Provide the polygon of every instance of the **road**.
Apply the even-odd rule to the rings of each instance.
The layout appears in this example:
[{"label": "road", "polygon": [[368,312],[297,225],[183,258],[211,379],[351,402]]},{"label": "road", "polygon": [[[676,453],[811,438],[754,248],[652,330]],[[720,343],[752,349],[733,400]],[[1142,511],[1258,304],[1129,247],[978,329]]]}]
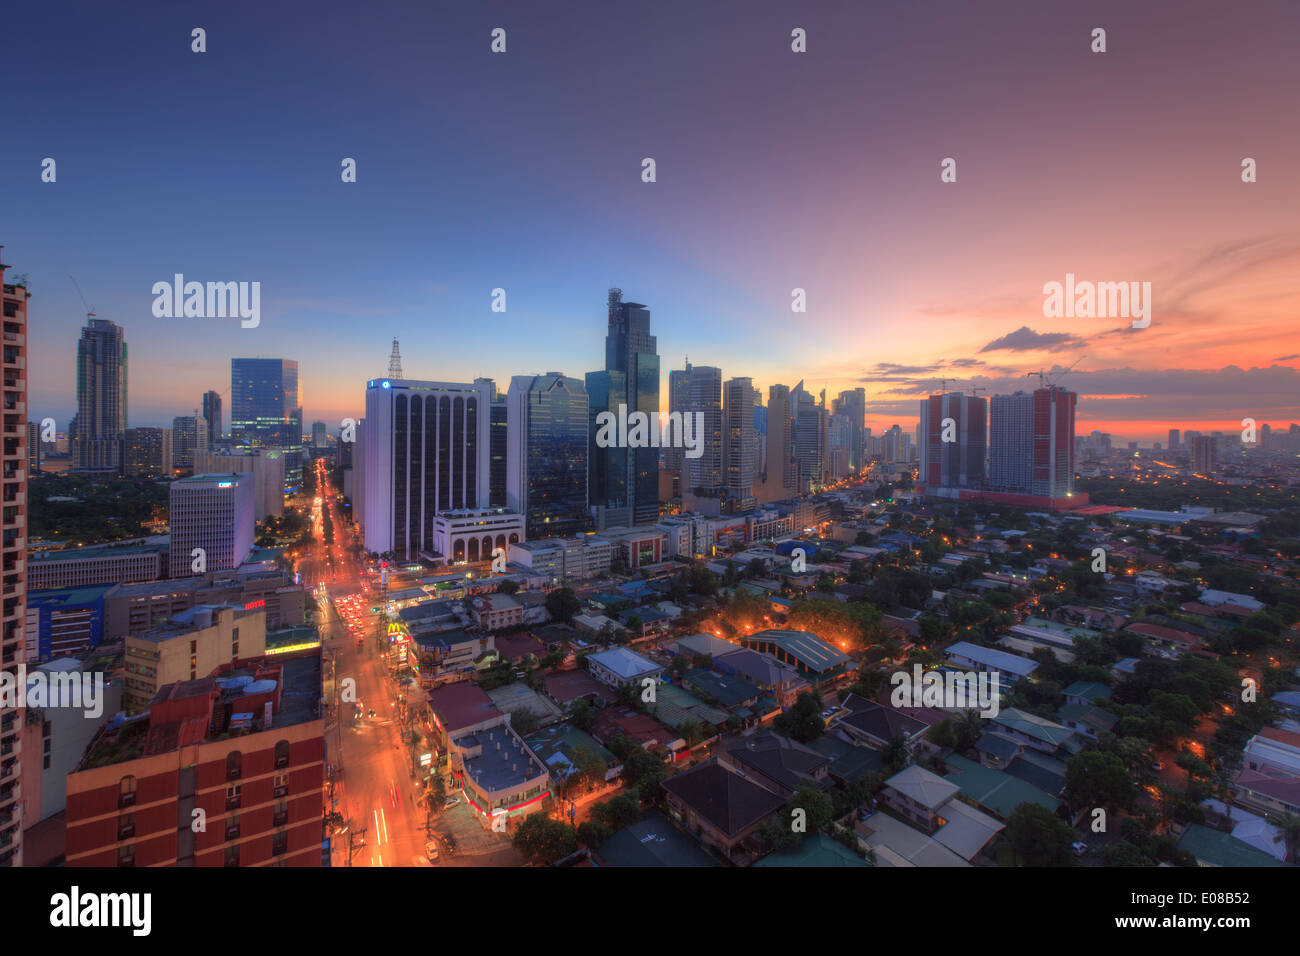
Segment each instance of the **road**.
[{"label": "road", "polygon": [[[353,844],[351,866],[421,866],[424,844],[423,811],[414,805],[410,750],[404,743],[392,686],[376,631],[378,619],[362,596],[360,554],[346,546],[352,532],[341,511],[339,495],[329,486],[323,461],[317,461],[317,488],[322,491],[313,503],[312,530],[315,543],[310,554],[300,559],[296,569],[316,600],[326,673],[333,676],[332,710],[326,733],[327,761],[340,771],[334,793],[349,831],[334,836],[333,866],[349,866],[349,835]],[[347,611],[365,637],[360,647],[337,605],[340,601],[353,606]],[[335,539],[327,546],[324,539],[324,513],[328,508]]]}]

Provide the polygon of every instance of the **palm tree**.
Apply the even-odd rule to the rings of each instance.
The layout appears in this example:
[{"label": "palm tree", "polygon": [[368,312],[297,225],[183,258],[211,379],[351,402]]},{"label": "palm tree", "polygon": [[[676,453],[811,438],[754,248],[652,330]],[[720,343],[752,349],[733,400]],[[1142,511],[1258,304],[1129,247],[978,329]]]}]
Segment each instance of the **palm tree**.
[{"label": "palm tree", "polygon": [[1287,862],[1296,862],[1300,856],[1300,816],[1284,812],[1272,818],[1270,822],[1278,830],[1278,835],[1274,837],[1274,843],[1285,842]]},{"label": "palm tree", "polygon": [[960,749],[967,750],[979,740],[982,730],[980,714],[976,709],[966,709],[958,716],[955,729],[957,741],[962,745]]}]

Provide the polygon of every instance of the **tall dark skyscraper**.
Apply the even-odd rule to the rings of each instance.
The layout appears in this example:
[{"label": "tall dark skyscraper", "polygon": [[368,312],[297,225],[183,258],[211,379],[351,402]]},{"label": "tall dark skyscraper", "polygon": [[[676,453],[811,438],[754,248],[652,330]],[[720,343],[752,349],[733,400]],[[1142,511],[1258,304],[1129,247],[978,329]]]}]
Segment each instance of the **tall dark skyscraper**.
[{"label": "tall dark skyscraper", "polygon": [[[608,294],[608,323],[605,371],[623,373],[622,396],[610,395],[611,409],[617,412],[617,404],[626,404],[628,415],[638,410],[656,419],[660,411],[660,367],[656,337],[650,334],[650,312],[643,304],[622,301],[622,291],[613,287]],[[644,447],[622,449],[626,479],[626,496],[623,505],[630,508],[633,524],[651,523],[658,518],[658,448]],[[612,498],[603,502],[593,498],[592,503],[618,506]],[[616,480],[612,487],[616,490],[621,484]]]},{"label": "tall dark skyscraper", "polygon": [[77,352],[77,431],[72,437],[76,444],[76,458],[79,469],[91,471],[117,471],[121,464],[121,441],[127,426],[127,346],[122,328],[105,319],[91,318],[83,329]]},{"label": "tall dark skyscraper", "polygon": [[302,395],[297,362],[292,360],[253,358],[233,358],[231,362],[231,438],[237,442],[291,448],[301,446],[303,431]]},{"label": "tall dark skyscraper", "polygon": [[488,507],[497,508],[505,508],[507,498],[507,407],[505,395],[498,392],[494,380],[489,378],[476,378],[474,384],[485,384],[489,386],[490,401],[489,408],[489,478]]},{"label": "tall dark skyscraper", "polygon": [[849,421],[849,467],[851,472],[856,472],[865,467],[865,388],[859,387],[851,390],[841,391],[832,406],[833,413],[845,415]]},{"label": "tall dark skyscraper", "polygon": [[507,396],[508,412],[507,507],[525,517],[527,539],[568,536],[585,531],[591,526],[588,508],[588,460],[589,428],[588,399],[583,382],[555,371],[540,376],[513,376]]},{"label": "tall dark skyscraper", "polygon": [[202,401],[202,413],[208,427],[208,447],[214,447],[221,438],[223,422],[223,408],[221,395],[213,389],[204,393]]}]

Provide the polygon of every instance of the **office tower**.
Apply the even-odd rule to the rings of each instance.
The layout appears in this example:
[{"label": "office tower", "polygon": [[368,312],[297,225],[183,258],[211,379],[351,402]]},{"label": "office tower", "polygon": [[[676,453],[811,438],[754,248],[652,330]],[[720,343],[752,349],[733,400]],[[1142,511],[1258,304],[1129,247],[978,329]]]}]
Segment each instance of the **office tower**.
[{"label": "office tower", "polygon": [[899,425],[893,424],[882,436],[882,459],[887,464],[903,463],[909,460],[908,453],[907,437]]},{"label": "office tower", "polygon": [[755,486],[760,485],[767,471],[767,409],[762,403],[761,393],[756,389],[754,393],[754,443],[755,467],[756,471]]},{"label": "office tower", "polygon": [[[1264,450],[1271,448],[1272,438],[1272,430],[1270,424],[1266,423],[1260,426],[1258,434],[1258,447]],[[39,470],[39,456],[37,462],[37,470]]]},{"label": "office tower", "polygon": [[303,435],[302,395],[298,363],[292,360],[255,358],[233,358],[231,362],[231,438],[243,444],[279,446],[287,450],[301,448]]},{"label": "office tower", "polygon": [[195,474],[237,473],[251,475],[253,483],[254,516],[257,521],[283,514],[285,489],[285,459],[280,449],[267,447],[250,448],[243,446],[224,445],[217,448],[195,450],[193,468]]},{"label": "office tower", "polygon": [[[255,525],[254,478],[249,474],[199,474],[172,482],[170,489],[170,524],[169,573],[174,579],[202,572],[198,569],[205,565],[207,571],[233,570],[243,563],[253,546]],[[195,549],[203,549],[202,562],[196,566]]]},{"label": "office tower", "polygon": [[797,465],[798,489],[802,493],[825,482],[828,453],[828,414],[824,404],[818,405],[812,394],[805,389],[801,380],[791,392],[792,406],[794,421],[794,454]]},{"label": "office tower", "polygon": [[1180,433],[1179,429],[1169,429],[1168,434],[1168,450],[1175,452],[1180,450]]},{"label": "office tower", "polygon": [[840,413],[832,413],[828,421],[828,444],[829,452],[828,469],[829,477],[833,480],[843,479],[851,473],[850,464],[852,446],[851,416]]},{"label": "office tower", "polygon": [[37,474],[41,473],[42,447],[40,436],[40,422],[28,421],[26,427],[28,474]]},{"label": "office tower", "polygon": [[696,422],[702,422],[701,433],[698,437],[701,453],[699,457],[684,459],[685,479],[682,487],[684,496],[688,492],[702,497],[719,498],[725,486],[723,447],[722,379],[720,368],[709,366],[692,366],[691,371],[688,411]]},{"label": "office tower", "polygon": [[434,517],[441,513],[488,507],[490,488],[490,409],[492,390],[491,382],[457,383],[374,378],[367,385],[364,435],[358,425],[364,471],[360,484],[364,517],[365,547],[380,554],[392,552],[404,559],[413,559],[422,553],[434,554]]},{"label": "office tower", "polygon": [[726,381],[724,399],[724,482],[729,498],[739,510],[751,507],[756,478],[754,411],[757,392],[750,377],[737,377]]},{"label": "office tower", "polygon": [[1217,446],[1214,436],[1197,435],[1190,440],[1189,450],[1194,471],[1200,476],[1209,477],[1217,470]]},{"label": "office tower", "polygon": [[317,421],[312,423],[311,437],[311,444],[314,449],[322,449],[328,446],[328,436],[326,423],[322,421]]},{"label": "office tower", "polygon": [[793,442],[793,410],[791,393],[788,387],[783,385],[771,385],[769,389],[767,412],[766,467],[763,494],[764,501],[777,501],[794,494],[797,486],[797,471],[794,463]]},{"label": "office tower", "polygon": [[840,392],[832,407],[833,413],[846,415],[849,420],[849,470],[854,473],[865,467],[865,388],[858,387],[853,389]]},{"label": "office tower", "polygon": [[[956,392],[930,396],[920,403],[920,461],[919,480],[931,488],[959,488],[980,489],[984,487],[987,449],[987,403],[985,399]],[[945,437],[945,421],[949,418],[951,427]]]},{"label": "office tower", "polygon": [[172,430],[155,427],[127,428],[123,442],[123,473],[128,476],[160,476],[169,474],[172,469],[173,454],[172,443]]},{"label": "office tower", "polygon": [[[26,407],[28,387],[27,374],[27,303],[29,296],[25,283],[4,283],[5,264],[0,260],[0,284],[5,338],[3,358],[3,394],[5,407],[16,411],[4,414],[7,433],[12,426],[14,435],[4,439],[2,470],[3,511],[5,527],[0,549],[3,613],[0,634],[0,669],[13,687],[19,679],[17,668],[26,664],[26,579],[25,560],[27,469],[26,430],[17,427],[24,419],[17,410]],[[21,745],[24,735],[24,709],[0,701],[0,868],[23,865],[22,837],[25,797],[21,777]]]},{"label": "office tower", "polygon": [[210,390],[204,393],[202,400],[202,415],[207,424],[207,443],[209,447],[216,445],[221,439],[223,432],[223,406],[220,393],[214,390]]},{"label": "office tower", "polygon": [[[690,394],[690,384],[692,367],[687,359],[684,369],[669,371],[669,412],[684,415],[689,410]],[[674,442],[675,447],[666,447],[662,450],[663,464],[666,469],[682,471],[685,460],[685,449],[681,447],[680,442]]]},{"label": "office tower", "polygon": [[588,449],[589,431],[588,398],[582,382],[558,372],[549,372],[541,376],[513,376],[508,392],[507,508],[524,516],[527,539],[575,535],[588,529]]},{"label": "office tower", "polygon": [[489,453],[489,494],[487,506],[493,508],[505,508],[507,499],[507,455],[508,433],[507,405],[505,395],[498,392],[494,380],[489,378],[475,378],[475,384],[483,383],[488,385],[490,390]]},{"label": "office tower", "polygon": [[585,388],[588,398],[588,498],[596,529],[601,530],[608,526],[632,525],[636,523],[629,497],[629,466],[633,463],[627,447],[608,442],[603,448],[599,442],[601,413],[609,413],[617,421],[631,413],[629,408],[620,417],[620,408],[626,408],[626,376],[624,372],[604,370],[585,374]]},{"label": "office tower", "polygon": [[[643,304],[622,301],[622,291],[612,287],[608,293],[608,319],[605,372],[622,373],[623,391],[620,404],[626,404],[628,415],[639,410],[655,420],[660,411],[660,367],[656,337],[650,334],[650,312]],[[625,464],[617,469],[612,489],[617,493],[622,475],[626,475],[625,505],[632,509],[633,524],[653,522],[658,516],[658,483],[659,449],[652,447],[622,448]],[[616,499],[602,501],[593,495],[590,503],[617,505]],[[601,462],[611,463],[607,455]]]},{"label": "office tower", "polygon": [[201,415],[174,417],[172,424],[172,468],[194,468],[194,451],[207,449],[208,427],[207,422]]},{"label": "office tower", "polygon": [[90,317],[82,332],[77,351],[77,430],[72,436],[76,443],[77,468],[84,471],[114,472],[120,469],[120,443],[127,424],[127,346],[122,328],[107,320]]}]

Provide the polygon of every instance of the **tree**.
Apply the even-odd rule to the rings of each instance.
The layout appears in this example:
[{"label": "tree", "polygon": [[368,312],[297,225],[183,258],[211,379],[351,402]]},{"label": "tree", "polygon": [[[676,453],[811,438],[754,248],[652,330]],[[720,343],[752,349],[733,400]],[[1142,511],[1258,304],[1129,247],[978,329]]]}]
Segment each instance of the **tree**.
[{"label": "tree", "polygon": [[519,826],[512,840],[512,845],[528,858],[549,865],[573,852],[577,846],[577,840],[572,830],[563,824],[540,814],[533,814],[525,819]]},{"label": "tree", "polygon": [[1103,807],[1109,810],[1130,808],[1136,795],[1136,787],[1122,759],[1115,754],[1096,750],[1080,752],[1068,761],[1066,769],[1066,791],[1072,805],[1078,807]]},{"label": "tree", "polygon": [[585,731],[589,729],[593,722],[595,717],[591,703],[584,698],[579,698],[572,703],[568,720],[575,728]]},{"label": "tree", "polygon": [[832,799],[819,786],[807,781],[800,784],[795,794],[787,804],[785,810],[785,818],[788,822],[793,819],[792,811],[803,810],[806,828],[804,835],[822,832],[829,828],[833,819],[834,805]]},{"label": "tree", "polygon": [[889,740],[882,752],[882,758],[885,766],[891,776],[901,771],[907,766],[908,755],[905,742],[901,736],[896,735]]},{"label": "tree", "polygon": [[821,735],[825,728],[825,722],[821,715],[822,705],[821,693],[805,691],[799,694],[794,705],[788,710],[779,715],[774,722],[775,729],[780,733],[802,743],[809,743]]},{"label": "tree", "polygon": [[536,730],[540,724],[541,717],[531,710],[526,708],[512,712],[510,716],[511,727],[519,736],[525,736]]},{"label": "tree", "polygon": [[570,622],[574,616],[578,614],[582,607],[582,604],[571,589],[563,587],[551,591],[546,597],[545,606],[552,619],[565,623]]},{"label": "tree", "polygon": [[613,835],[613,830],[605,824],[593,820],[589,820],[584,822],[577,827],[576,836],[578,843],[591,849],[597,849]]},{"label": "tree", "polygon": [[591,810],[591,819],[608,826],[611,830],[616,831],[630,825],[640,819],[641,811],[639,791],[634,787],[612,799],[595,804]]},{"label": "tree", "polygon": [[1285,812],[1270,817],[1271,824],[1279,831],[1273,842],[1285,842],[1286,856],[1288,862],[1300,862],[1300,816]]},{"label": "tree", "polygon": [[1053,813],[1037,803],[1025,802],[1016,807],[1008,818],[1003,836],[1015,866],[1037,867],[1074,865],[1074,858],[1072,854],[1073,830]]}]

